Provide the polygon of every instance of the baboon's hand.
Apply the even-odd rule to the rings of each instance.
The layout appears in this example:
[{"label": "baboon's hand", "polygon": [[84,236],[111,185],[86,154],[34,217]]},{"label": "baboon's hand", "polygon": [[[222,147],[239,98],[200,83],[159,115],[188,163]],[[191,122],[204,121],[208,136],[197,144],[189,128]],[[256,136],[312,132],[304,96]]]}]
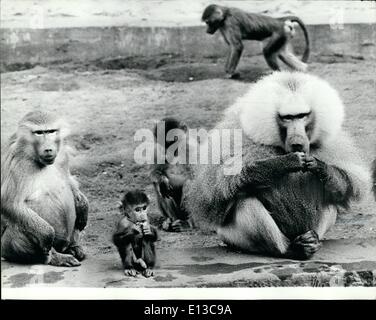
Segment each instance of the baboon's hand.
[{"label": "baboon's hand", "polygon": [[147,223],[144,223],[141,225],[142,231],[144,235],[152,235],[152,230],[151,232],[150,224],[146,222]]},{"label": "baboon's hand", "polygon": [[42,249],[44,254],[48,254],[52,246],[54,240],[55,234],[55,232],[52,226],[50,225],[45,221],[41,219],[41,220],[37,221],[38,224],[36,228],[28,229],[30,230],[25,230],[26,232],[25,233],[29,239],[30,240],[35,244]]},{"label": "baboon's hand", "polygon": [[290,171],[294,172],[302,170],[304,168],[306,156],[305,153],[301,152],[294,152],[286,155],[286,166]]},{"label": "baboon's hand", "polygon": [[179,219],[176,220],[171,223],[171,228],[173,232],[182,232],[183,230],[182,221]]},{"label": "baboon's hand", "polygon": [[304,170],[307,171],[309,171],[318,175],[322,178],[324,178],[327,171],[327,165],[323,162],[314,157],[308,156],[307,156],[305,160]]},{"label": "baboon's hand", "polygon": [[79,230],[81,231],[86,227],[88,219],[88,209],[89,211],[88,205],[88,201],[86,197],[83,193],[79,192],[78,191],[75,195],[75,199],[76,217],[75,227]]},{"label": "baboon's hand", "polygon": [[138,234],[142,234],[142,229],[141,225],[134,224],[132,228],[134,232],[134,233]]},{"label": "baboon's hand", "polygon": [[304,160],[304,171],[315,171],[317,168],[318,164],[315,158],[311,156],[307,155]]},{"label": "baboon's hand", "polygon": [[164,220],[162,224],[162,229],[166,231],[170,231],[171,225],[172,222],[170,218],[168,218]]}]

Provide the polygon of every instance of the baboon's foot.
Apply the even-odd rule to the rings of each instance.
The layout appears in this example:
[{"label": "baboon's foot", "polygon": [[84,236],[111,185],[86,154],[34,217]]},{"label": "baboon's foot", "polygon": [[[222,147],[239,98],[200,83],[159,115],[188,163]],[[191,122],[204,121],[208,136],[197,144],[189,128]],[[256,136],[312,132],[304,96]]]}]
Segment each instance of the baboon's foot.
[{"label": "baboon's foot", "polygon": [[135,277],[137,276],[137,271],[135,269],[131,268],[129,269],[124,269],[124,273],[126,276]]},{"label": "baboon's foot", "polygon": [[73,256],[79,261],[81,261],[85,259],[86,257],[83,247],[79,245],[71,245],[73,246],[69,246],[64,252],[64,253],[69,254]]},{"label": "baboon's foot", "polygon": [[142,271],[142,275],[147,278],[152,277],[154,274],[152,270],[150,269],[146,269]]},{"label": "baboon's foot", "polygon": [[311,230],[297,237],[291,242],[287,255],[291,258],[295,259],[304,260],[309,259],[321,246],[318,235],[315,231]]},{"label": "baboon's foot", "polygon": [[65,254],[56,252],[54,249],[51,249],[50,258],[48,264],[55,266],[59,266],[70,267],[80,266],[80,263],[73,255],[69,254]]}]

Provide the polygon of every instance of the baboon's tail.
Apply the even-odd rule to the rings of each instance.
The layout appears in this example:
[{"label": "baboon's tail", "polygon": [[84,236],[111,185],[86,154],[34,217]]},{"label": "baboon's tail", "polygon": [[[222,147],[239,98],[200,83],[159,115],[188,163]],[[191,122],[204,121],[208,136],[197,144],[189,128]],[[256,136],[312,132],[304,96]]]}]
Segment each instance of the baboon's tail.
[{"label": "baboon's tail", "polygon": [[301,28],[304,34],[306,45],[305,50],[303,54],[302,59],[303,62],[307,62],[310,54],[310,43],[309,39],[308,32],[305,25],[301,19],[299,17],[295,16],[285,16],[287,17],[283,17],[283,19],[284,21],[289,20],[293,22],[297,22]]}]

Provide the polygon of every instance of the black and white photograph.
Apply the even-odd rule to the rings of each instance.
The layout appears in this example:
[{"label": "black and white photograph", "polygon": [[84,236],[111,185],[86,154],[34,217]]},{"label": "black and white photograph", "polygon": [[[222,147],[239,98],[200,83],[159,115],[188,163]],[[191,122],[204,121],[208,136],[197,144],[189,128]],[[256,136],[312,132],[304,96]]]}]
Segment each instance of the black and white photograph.
[{"label": "black and white photograph", "polygon": [[[3,300],[64,299],[168,300],[185,299],[254,300],[273,299],[376,299],[376,1],[141,0],[2,0],[1,5],[0,69],[1,73],[1,294]],[[231,315],[231,306],[221,303],[210,308],[193,307],[192,314]],[[173,317],[188,316],[188,310],[171,309],[165,314]],[[150,305],[144,314],[164,314],[156,305]]]}]

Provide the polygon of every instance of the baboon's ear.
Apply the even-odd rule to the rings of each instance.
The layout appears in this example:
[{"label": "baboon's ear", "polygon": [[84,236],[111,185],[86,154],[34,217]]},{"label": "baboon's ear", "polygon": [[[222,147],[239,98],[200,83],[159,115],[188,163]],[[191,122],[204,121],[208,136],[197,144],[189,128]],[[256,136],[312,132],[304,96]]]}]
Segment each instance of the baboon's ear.
[{"label": "baboon's ear", "polygon": [[215,11],[215,15],[216,15],[218,19],[223,20],[227,17],[228,14],[227,10],[222,10],[221,8],[217,7],[216,7]]}]

